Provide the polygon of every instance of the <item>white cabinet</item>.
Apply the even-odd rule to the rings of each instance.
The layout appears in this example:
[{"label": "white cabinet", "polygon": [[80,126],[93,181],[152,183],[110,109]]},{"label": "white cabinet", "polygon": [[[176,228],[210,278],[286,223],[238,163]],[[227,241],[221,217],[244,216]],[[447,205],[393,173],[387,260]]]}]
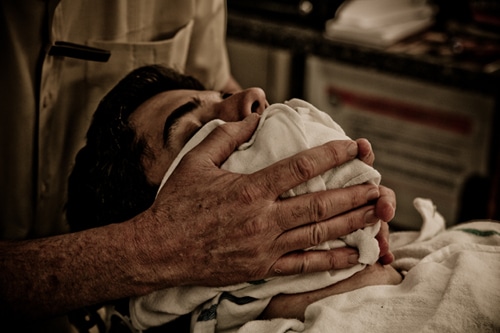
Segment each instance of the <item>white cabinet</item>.
[{"label": "white cabinet", "polygon": [[471,176],[486,176],[490,173],[489,166],[491,135],[495,102],[493,97],[396,76],[317,57],[309,56],[306,63],[305,99],[331,115],[344,129],[351,138],[367,137],[372,144],[376,157],[375,166],[383,175],[383,183],[396,191],[398,203],[397,213],[393,223],[395,227],[407,229],[418,229],[421,223],[421,219],[412,204],[414,197],[431,198],[449,225],[456,224],[461,205],[470,203],[462,202],[463,186]]}]

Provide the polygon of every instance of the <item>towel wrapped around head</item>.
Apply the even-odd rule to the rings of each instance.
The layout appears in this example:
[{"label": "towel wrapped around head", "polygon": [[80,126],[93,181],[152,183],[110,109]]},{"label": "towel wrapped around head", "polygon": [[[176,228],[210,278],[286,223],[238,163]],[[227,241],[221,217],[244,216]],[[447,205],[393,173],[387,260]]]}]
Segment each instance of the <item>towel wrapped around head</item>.
[{"label": "towel wrapped around head", "polygon": [[[273,296],[282,293],[301,293],[323,288],[345,279],[377,261],[379,253],[378,243],[375,238],[380,226],[380,222],[375,225],[359,230],[339,239],[323,243],[309,250],[324,250],[348,246],[359,248],[359,264],[350,268],[323,272],[274,278],[218,288],[197,286],[171,288],[154,292],[148,295],[131,299],[130,304],[130,311],[132,322],[135,328],[142,330],[155,326],[159,326],[180,316],[192,312],[192,332],[211,332],[234,331],[246,322],[257,318],[267,305]],[[250,140],[239,147],[221,167],[236,173],[252,173],[297,153],[333,140],[344,140],[348,139],[341,127],[326,114],[305,101],[294,99],[287,102],[270,105],[262,115],[258,127]],[[381,177],[377,170],[356,159],[330,170],[284,193],[283,198],[329,189],[340,188],[366,183],[379,184]],[[184,155],[201,142],[211,132],[224,121],[214,120],[205,125],[184,147],[165,174],[160,189],[164,184]]]}]

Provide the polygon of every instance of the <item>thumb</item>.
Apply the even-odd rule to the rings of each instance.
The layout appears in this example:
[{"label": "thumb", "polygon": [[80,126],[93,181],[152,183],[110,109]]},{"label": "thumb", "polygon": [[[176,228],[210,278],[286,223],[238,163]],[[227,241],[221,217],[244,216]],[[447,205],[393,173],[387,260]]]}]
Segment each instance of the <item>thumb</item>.
[{"label": "thumb", "polygon": [[254,132],[259,122],[260,115],[256,113],[252,113],[244,119],[242,121],[225,123],[219,126],[213,131],[196,147],[191,151],[193,154],[202,158],[201,160],[210,161],[215,165],[218,166],[222,165],[227,158],[242,144],[249,140]]}]

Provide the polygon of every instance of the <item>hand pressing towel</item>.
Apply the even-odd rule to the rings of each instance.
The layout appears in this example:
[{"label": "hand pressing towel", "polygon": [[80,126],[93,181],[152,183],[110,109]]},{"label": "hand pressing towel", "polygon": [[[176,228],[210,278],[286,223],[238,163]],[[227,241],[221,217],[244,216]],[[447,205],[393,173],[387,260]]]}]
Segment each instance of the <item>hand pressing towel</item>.
[{"label": "hand pressing towel", "polygon": [[[192,332],[225,332],[237,330],[243,324],[258,317],[265,308],[273,296],[282,293],[298,293],[320,289],[345,279],[377,261],[379,253],[378,243],[375,238],[380,227],[380,223],[357,231],[340,239],[327,242],[309,250],[326,250],[345,246],[358,247],[360,254],[359,264],[351,268],[318,273],[272,278],[252,283],[245,283],[219,288],[197,287],[183,287],[161,290],[142,297],[131,299],[130,304],[131,317],[134,327],[141,330],[166,323],[181,315],[193,312],[192,321]],[[305,101],[294,99],[285,103],[274,104],[267,108],[262,115],[258,127],[250,140],[238,148],[221,167],[236,173],[252,173],[297,153],[333,140],[344,140],[349,139],[339,125],[334,122],[329,116]],[[379,184],[381,177],[377,170],[356,159],[335,168],[302,184],[283,194],[283,198],[329,189],[345,187],[358,184],[369,183]],[[212,131],[224,122],[220,120],[213,120],[205,125],[187,144],[174,161],[164,176],[160,189],[164,184],[184,155],[197,145]]]}]

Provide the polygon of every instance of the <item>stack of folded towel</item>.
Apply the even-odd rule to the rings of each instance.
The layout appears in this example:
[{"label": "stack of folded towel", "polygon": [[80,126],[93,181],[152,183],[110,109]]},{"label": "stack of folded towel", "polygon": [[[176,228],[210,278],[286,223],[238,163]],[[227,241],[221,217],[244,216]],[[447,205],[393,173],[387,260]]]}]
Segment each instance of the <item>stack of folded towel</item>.
[{"label": "stack of folded towel", "polygon": [[424,0],[351,0],[343,3],[339,8],[334,18],[327,21],[325,34],[327,38],[352,43],[375,47],[386,47],[425,29],[433,24],[436,11],[434,7],[430,5]]}]

